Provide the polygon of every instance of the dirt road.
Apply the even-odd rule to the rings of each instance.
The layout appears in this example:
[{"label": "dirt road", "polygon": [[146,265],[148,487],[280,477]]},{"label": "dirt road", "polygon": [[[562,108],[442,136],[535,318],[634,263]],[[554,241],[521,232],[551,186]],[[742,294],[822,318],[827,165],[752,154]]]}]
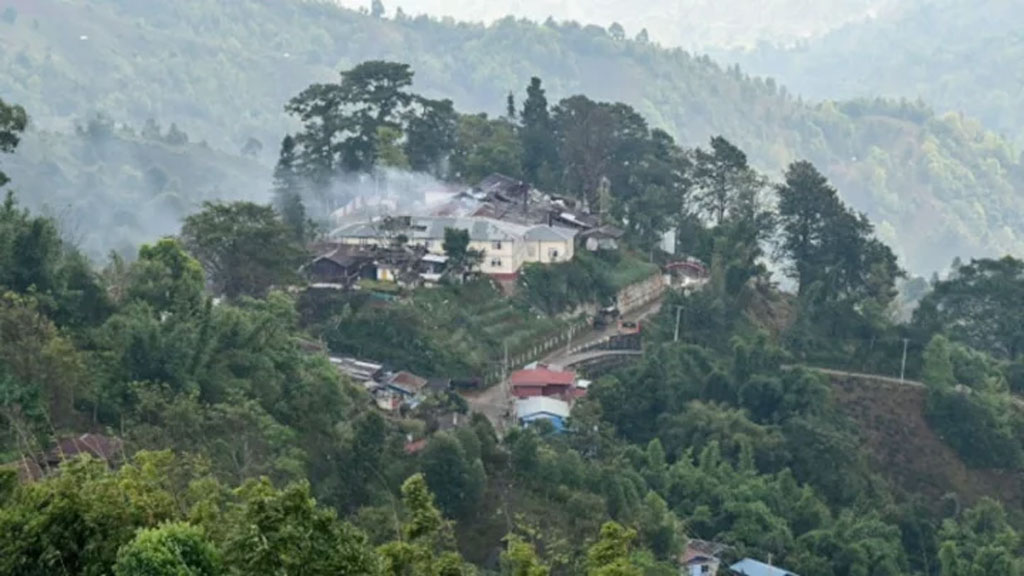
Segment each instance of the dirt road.
[{"label": "dirt road", "polygon": [[[499,435],[503,435],[514,422],[514,400],[511,396],[507,382],[501,382],[480,392],[463,394],[471,410],[485,415],[492,423]],[[556,349],[540,361],[541,363],[558,364],[560,359],[568,357],[573,350],[596,343],[611,336],[614,332],[613,327],[602,330],[590,328],[573,336],[569,345]],[[641,321],[657,313],[661,305],[660,299],[621,317],[626,321]],[[509,366],[509,372],[519,369],[519,366]]]}]

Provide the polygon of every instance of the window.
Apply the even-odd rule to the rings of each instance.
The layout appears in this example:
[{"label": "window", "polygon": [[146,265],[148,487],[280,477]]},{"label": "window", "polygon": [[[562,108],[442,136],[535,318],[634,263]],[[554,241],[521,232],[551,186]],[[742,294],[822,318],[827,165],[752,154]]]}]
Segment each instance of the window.
[{"label": "window", "polygon": [[710,573],[711,569],[709,565],[706,564],[701,566],[701,572],[702,574],[706,574]]},{"label": "window", "polygon": [[502,248],[502,242],[500,241],[496,241],[492,242],[492,249],[497,250],[501,250]]},{"label": "window", "polygon": [[492,268],[502,267],[502,262],[500,258],[495,258],[491,260],[490,264]]},{"label": "window", "polygon": [[548,252],[549,258],[553,261],[557,260],[559,256],[559,251],[556,249],[549,249]]}]

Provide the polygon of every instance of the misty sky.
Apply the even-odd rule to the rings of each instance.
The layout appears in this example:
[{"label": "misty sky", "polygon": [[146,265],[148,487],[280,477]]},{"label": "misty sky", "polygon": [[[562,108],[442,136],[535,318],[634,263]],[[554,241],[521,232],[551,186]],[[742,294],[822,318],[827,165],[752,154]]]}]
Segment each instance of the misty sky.
[{"label": "misty sky", "polygon": [[[488,21],[510,14],[541,21],[551,16],[559,20],[568,19],[605,26],[616,21],[623,25],[631,37],[645,27],[653,39],[663,44],[693,49],[747,45],[759,40],[790,41],[796,38],[815,36],[848,22],[882,14],[899,6],[923,0],[383,0],[390,16],[399,5],[407,14],[425,13],[438,16],[449,15],[461,20]],[[343,5],[356,8],[369,6],[370,0],[337,0]]]}]

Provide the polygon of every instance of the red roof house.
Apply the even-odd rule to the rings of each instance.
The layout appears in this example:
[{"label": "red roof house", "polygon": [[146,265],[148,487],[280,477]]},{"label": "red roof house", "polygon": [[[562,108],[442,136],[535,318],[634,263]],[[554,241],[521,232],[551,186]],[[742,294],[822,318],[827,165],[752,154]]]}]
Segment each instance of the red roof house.
[{"label": "red roof house", "polygon": [[512,373],[509,377],[513,395],[520,399],[539,396],[565,398],[572,395],[576,380],[576,372],[568,371],[557,371],[544,367],[522,370]]}]

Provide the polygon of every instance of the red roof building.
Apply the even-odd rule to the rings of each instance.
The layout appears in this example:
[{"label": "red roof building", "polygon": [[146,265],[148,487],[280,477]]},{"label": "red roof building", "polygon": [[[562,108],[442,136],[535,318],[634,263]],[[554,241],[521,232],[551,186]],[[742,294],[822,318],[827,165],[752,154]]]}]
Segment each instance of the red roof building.
[{"label": "red roof building", "polygon": [[544,367],[517,371],[508,376],[513,395],[519,399],[540,396],[569,399],[574,393],[576,378],[575,372],[569,371],[557,371]]}]

